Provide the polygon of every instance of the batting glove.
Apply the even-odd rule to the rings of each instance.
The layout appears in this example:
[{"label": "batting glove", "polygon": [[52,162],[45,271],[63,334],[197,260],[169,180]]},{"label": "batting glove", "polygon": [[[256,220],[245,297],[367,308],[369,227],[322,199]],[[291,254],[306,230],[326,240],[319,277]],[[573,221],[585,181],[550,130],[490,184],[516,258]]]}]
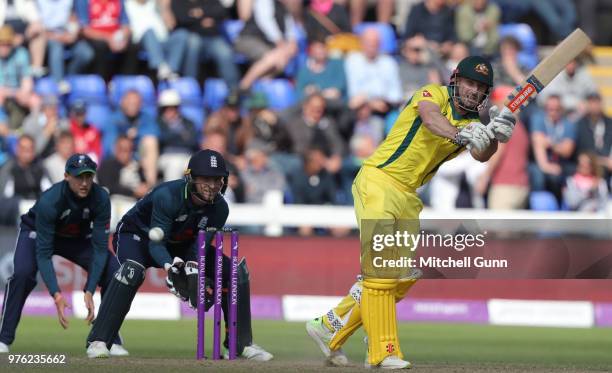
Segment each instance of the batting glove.
[{"label": "batting glove", "polygon": [[493,132],[486,126],[478,122],[473,122],[460,129],[460,130],[456,135],[454,142],[459,145],[465,145],[470,149],[474,148],[478,151],[481,151],[487,148],[490,144],[491,140],[495,138]]},{"label": "batting glove", "polygon": [[504,106],[500,112],[499,108],[496,106],[492,106],[489,110],[489,115],[491,119],[489,126],[497,140],[503,143],[507,143],[511,137],[514,128],[516,123],[516,119],[512,113],[508,108]]}]

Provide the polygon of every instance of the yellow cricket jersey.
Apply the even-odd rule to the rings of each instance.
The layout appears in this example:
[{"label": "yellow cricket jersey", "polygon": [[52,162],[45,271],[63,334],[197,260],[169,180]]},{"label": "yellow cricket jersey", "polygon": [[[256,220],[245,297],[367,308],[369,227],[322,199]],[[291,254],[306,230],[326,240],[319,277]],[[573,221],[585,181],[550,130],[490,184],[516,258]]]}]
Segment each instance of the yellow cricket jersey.
[{"label": "yellow cricket jersey", "polygon": [[430,101],[439,106],[442,114],[456,127],[462,127],[471,122],[479,121],[478,113],[469,113],[463,116],[458,113],[450,97],[450,87],[429,84],[416,91],[395,122],[390,132],[371,157],[364,162],[365,166],[376,167],[395,179],[410,190],[414,190],[429,181],[441,164],[457,156],[466,147],[454,145],[449,139],[435,135],[423,125],[417,106],[420,101]]}]

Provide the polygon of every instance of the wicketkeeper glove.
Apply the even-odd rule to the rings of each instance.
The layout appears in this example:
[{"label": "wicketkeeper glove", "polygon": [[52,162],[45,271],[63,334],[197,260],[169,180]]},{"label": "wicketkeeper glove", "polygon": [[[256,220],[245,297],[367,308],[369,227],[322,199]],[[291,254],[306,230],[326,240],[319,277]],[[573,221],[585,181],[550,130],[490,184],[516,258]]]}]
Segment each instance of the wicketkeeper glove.
[{"label": "wicketkeeper glove", "polygon": [[514,128],[516,123],[516,119],[512,113],[508,108],[504,106],[501,110],[496,106],[492,106],[489,110],[489,115],[491,119],[489,126],[497,140],[503,143],[507,143],[511,137]]},{"label": "wicketkeeper glove", "polygon": [[478,122],[473,122],[460,129],[460,130],[455,137],[454,142],[459,145],[464,145],[468,147],[468,149],[474,148],[478,151],[481,151],[487,148],[490,144],[492,139],[494,139],[494,135],[492,131],[484,125]]},{"label": "wicketkeeper glove", "polygon": [[181,258],[175,257],[171,265],[167,265],[166,269],[167,271],[166,284],[170,292],[175,295],[183,301],[187,301],[189,298],[187,286],[187,280],[184,269],[185,263]]},{"label": "wicketkeeper glove", "polygon": [[[197,262],[192,261],[188,261],[185,266],[185,270],[187,282],[189,306],[193,309],[197,309],[199,291],[198,277],[199,271]],[[213,288],[214,284],[211,278],[206,277],[204,284],[204,295],[203,293],[205,310],[207,310],[211,308],[213,304]]]}]

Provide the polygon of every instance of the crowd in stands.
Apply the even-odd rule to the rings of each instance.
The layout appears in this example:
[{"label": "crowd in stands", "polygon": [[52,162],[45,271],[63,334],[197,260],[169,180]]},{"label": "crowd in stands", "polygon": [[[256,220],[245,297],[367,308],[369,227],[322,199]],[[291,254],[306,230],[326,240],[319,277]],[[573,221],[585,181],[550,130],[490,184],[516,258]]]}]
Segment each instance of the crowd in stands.
[{"label": "crowd in stands", "polygon": [[[234,202],[260,203],[268,190],[281,190],[287,203],[312,204],[352,204],[351,183],[363,160],[375,150],[414,91],[427,83],[447,84],[458,61],[471,54],[482,54],[493,62],[496,88],[491,92],[489,103],[499,105],[540,59],[535,30],[542,42],[554,44],[570,33],[575,26],[590,24],[585,30],[600,43],[610,43],[597,35],[607,27],[582,5],[588,1],[556,0],[139,0],[0,0],[0,202],[6,207],[0,221],[11,224],[20,199],[36,199],[49,184],[63,179],[63,163],[74,152],[89,153],[99,164],[98,181],[116,195],[138,199],[160,181],[180,178],[190,155],[199,148],[212,148],[226,155],[231,171],[227,198]],[[612,120],[604,114],[603,100],[585,66],[594,60],[585,54],[572,63],[521,116],[511,142],[501,145],[497,154],[484,165],[465,154],[443,165],[428,187],[420,191],[428,204],[438,209],[473,207],[503,209],[539,208],[542,195],[552,196],[553,209],[600,211],[606,206],[612,168]],[[593,9],[606,4],[588,0]],[[537,18],[534,28],[522,22]],[[304,226],[303,235],[313,231]]]}]

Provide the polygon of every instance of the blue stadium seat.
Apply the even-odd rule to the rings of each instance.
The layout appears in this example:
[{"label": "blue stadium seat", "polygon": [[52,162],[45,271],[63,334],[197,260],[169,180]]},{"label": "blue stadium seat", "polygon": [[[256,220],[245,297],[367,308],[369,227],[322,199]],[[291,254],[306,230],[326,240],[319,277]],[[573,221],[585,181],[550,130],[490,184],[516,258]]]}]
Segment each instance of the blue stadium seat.
[{"label": "blue stadium seat", "polygon": [[108,105],[104,104],[98,104],[94,103],[87,106],[86,121],[102,131],[104,130],[105,126],[107,126],[112,113],[111,109]]},{"label": "blue stadium seat", "polygon": [[258,80],[253,86],[253,91],[262,92],[267,96],[269,107],[274,110],[282,110],[288,108],[296,103],[296,94],[293,86],[287,79],[272,79],[268,80]]},{"label": "blue stadium seat", "polygon": [[118,106],[124,94],[130,90],[135,90],[139,92],[142,97],[143,103],[143,107],[148,110],[154,109],[156,106],[156,93],[155,88],[151,79],[143,75],[132,76],[126,75],[120,75],[113,77],[109,85],[109,94],[112,106]]},{"label": "blue stadium seat", "polygon": [[205,81],[204,86],[204,105],[209,111],[213,112],[217,110],[223,106],[224,101],[228,94],[229,90],[227,85],[224,80],[216,78],[210,78]]},{"label": "blue stadium seat", "polygon": [[380,37],[380,47],[379,49],[381,53],[394,54],[397,50],[397,41],[394,30],[390,25],[386,23],[369,22],[365,22],[359,24],[354,27],[353,31],[355,34],[360,35],[368,28],[373,27],[377,29],[379,33]]},{"label": "blue stadium seat", "polygon": [[194,122],[195,125],[198,130],[202,129],[204,123],[206,119],[206,115],[204,110],[201,105],[197,106],[193,105],[181,105],[180,110],[181,114],[186,118]]},{"label": "blue stadium seat", "polygon": [[531,210],[540,211],[559,211],[559,205],[557,200],[555,196],[551,192],[545,191],[535,191],[530,193],[530,206]]},{"label": "blue stadium seat", "polygon": [[99,75],[74,75],[68,77],[67,80],[69,82],[71,89],[69,96],[69,103],[73,102],[77,99],[81,99],[88,103],[106,104],[108,100],[105,82]]},{"label": "blue stadium seat", "polygon": [[[222,31],[225,37],[232,46],[244,27],[244,21],[240,20],[225,20],[222,25]],[[242,64],[247,62],[246,56],[236,52],[234,52],[234,61],[238,64]]]},{"label": "blue stadium seat", "polygon": [[202,101],[202,95],[201,88],[197,81],[190,77],[184,77],[171,82],[162,81],[159,85],[159,90],[160,92],[167,89],[172,89],[176,90],[181,98],[182,105],[201,105]]},{"label": "blue stadium seat", "polygon": [[501,40],[502,39],[507,36],[511,36],[517,39],[521,43],[522,49],[517,56],[520,64],[530,70],[536,66],[538,62],[538,47],[535,34],[529,24],[517,23],[515,24],[503,24],[498,26],[498,32]]},{"label": "blue stadium seat", "polygon": [[48,95],[52,95],[59,96],[59,88],[57,82],[50,77],[44,77],[36,80],[34,90],[38,95],[43,96]]}]

